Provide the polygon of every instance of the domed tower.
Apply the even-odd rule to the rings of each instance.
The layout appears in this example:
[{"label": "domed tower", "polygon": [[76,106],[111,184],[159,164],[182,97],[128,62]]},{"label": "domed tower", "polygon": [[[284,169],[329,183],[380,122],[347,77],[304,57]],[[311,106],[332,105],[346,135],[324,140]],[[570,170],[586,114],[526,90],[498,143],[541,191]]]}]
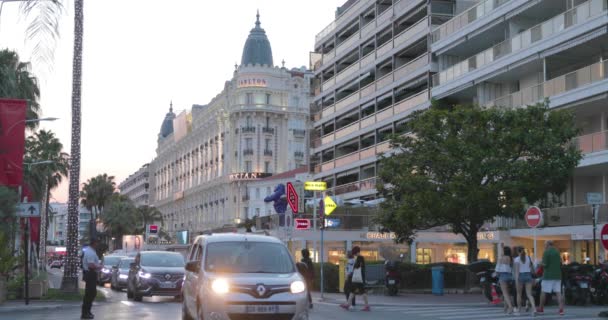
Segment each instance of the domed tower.
[{"label": "domed tower", "polygon": [[165,138],[173,133],[173,118],[174,120],[176,116],[173,112],[172,103],[171,101],[169,111],[166,115],[165,118],[162,123],[158,138],[160,140]]},{"label": "domed tower", "polygon": [[251,30],[244,47],[242,56],[241,65],[255,64],[273,66],[273,60],[271,46],[264,29],[260,28],[259,11],[257,11],[256,18],[255,27]]}]

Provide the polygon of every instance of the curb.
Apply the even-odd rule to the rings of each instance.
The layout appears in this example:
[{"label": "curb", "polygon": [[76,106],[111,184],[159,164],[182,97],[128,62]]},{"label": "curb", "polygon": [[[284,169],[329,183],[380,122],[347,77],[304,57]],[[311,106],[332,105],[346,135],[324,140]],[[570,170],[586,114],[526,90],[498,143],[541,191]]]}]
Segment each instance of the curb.
[{"label": "curb", "polygon": [[51,310],[66,307],[80,307],[81,305],[80,303],[76,304],[71,303],[69,304],[61,304],[39,305],[26,305],[11,307],[6,307],[0,306],[0,313],[7,313],[25,311]]}]

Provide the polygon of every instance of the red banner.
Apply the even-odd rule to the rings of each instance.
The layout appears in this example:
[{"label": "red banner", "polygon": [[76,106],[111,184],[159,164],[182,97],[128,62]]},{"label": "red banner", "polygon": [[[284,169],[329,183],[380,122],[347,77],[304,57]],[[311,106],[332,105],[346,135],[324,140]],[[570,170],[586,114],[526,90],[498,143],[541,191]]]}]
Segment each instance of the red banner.
[{"label": "red banner", "polygon": [[27,100],[5,99],[0,99],[0,185],[17,186],[22,185],[23,179],[23,158],[25,143],[25,125],[27,104]]}]

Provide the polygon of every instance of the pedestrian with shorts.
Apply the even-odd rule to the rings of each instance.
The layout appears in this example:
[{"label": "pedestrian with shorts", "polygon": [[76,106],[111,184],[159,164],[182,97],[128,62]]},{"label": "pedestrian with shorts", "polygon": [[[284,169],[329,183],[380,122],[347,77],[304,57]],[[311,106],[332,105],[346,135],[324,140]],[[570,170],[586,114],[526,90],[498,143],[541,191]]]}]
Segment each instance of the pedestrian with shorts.
[{"label": "pedestrian with shorts", "polygon": [[360,255],[360,248],[356,246],[352,248],[352,253],[355,258],[355,263],[353,267],[353,270],[351,282],[351,291],[347,303],[339,305],[344,309],[349,310],[350,306],[356,295],[362,295],[365,305],[360,311],[371,311],[368,301],[368,298],[365,287],[365,262],[363,256]]},{"label": "pedestrian with shorts", "polygon": [[306,271],[305,277],[307,289],[307,294],[309,302],[309,308],[312,309],[313,307],[312,299],[311,294],[312,286],[315,275],[314,274],[314,269],[312,261],[310,257],[310,253],[308,249],[305,248],[301,250],[302,257],[301,262],[305,264],[307,268],[307,273]]},{"label": "pedestrian with shorts", "polygon": [[85,292],[83,300],[81,315],[81,319],[94,319],[94,316],[91,312],[92,304],[96,296],[97,292],[96,286],[98,277],[97,272],[102,269],[102,265],[97,254],[96,250],[98,242],[96,239],[92,239],[89,246],[84,249],[82,259],[83,279],[85,283]]},{"label": "pedestrian with shorts", "polygon": [[510,294],[509,285],[513,280],[512,267],[511,248],[507,246],[506,248],[501,242],[501,246],[503,247],[503,254],[500,258],[496,266],[495,270],[497,273],[500,287],[502,291],[504,304],[504,312],[509,314],[513,314],[513,305],[512,300]]},{"label": "pedestrian with shorts", "polygon": [[[345,277],[344,292],[346,297],[346,301],[348,302],[350,293],[351,292],[352,282],[352,275],[354,268],[355,261],[354,257],[351,252],[350,249],[347,253],[347,259],[345,269]],[[352,306],[356,306],[356,301],[355,303],[356,298],[353,298],[352,302]]]},{"label": "pedestrian with shorts", "polygon": [[544,314],[544,306],[546,299],[546,294],[550,294],[555,293],[559,304],[559,315],[564,315],[564,305],[561,292],[562,282],[561,260],[559,252],[554,246],[553,241],[549,240],[545,242],[545,250],[542,261],[543,271],[543,277],[541,285],[542,292],[540,299],[540,305],[536,312],[539,314]]},{"label": "pedestrian with shorts", "polygon": [[[525,293],[531,307],[532,315],[534,315],[536,310],[534,298],[532,294],[533,279],[532,275],[534,268],[531,258],[526,254],[524,247],[518,248],[519,254],[514,260],[514,272],[517,294],[517,301],[518,309],[515,313],[517,316],[522,309],[522,305],[524,302],[522,296],[522,292],[525,286]],[[529,310],[527,303],[526,312]]]}]

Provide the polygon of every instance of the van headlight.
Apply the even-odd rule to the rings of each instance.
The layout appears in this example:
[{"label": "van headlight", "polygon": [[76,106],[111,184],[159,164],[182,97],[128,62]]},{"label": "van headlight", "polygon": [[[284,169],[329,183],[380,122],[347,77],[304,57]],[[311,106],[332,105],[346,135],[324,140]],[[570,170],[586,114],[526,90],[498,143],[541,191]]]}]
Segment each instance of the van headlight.
[{"label": "van headlight", "polygon": [[128,279],[128,275],[122,274],[120,274],[119,277],[121,279]]},{"label": "van headlight", "polygon": [[105,273],[110,273],[110,270],[107,268],[102,268],[102,272]]},{"label": "van headlight", "polygon": [[211,287],[214,292],[218,294],[224,294],[228,293],[229,289],[229,285],[227,281],[224,279],[220,279],[222,278],[213,280]]},{"label": "van headlight", "polygon": [[138,273],[139,277],[146,279],[147,279],[151,278],[151,274],[150,273],[142,272],[144,271],[139,271]]},{"label": "van headlight", "polygon": [[306,287],[303,281],[299,281],[299,280],[293,282],[290,287],[292,293],[296,294],[299,293],[304,292],[306,289]]}]

